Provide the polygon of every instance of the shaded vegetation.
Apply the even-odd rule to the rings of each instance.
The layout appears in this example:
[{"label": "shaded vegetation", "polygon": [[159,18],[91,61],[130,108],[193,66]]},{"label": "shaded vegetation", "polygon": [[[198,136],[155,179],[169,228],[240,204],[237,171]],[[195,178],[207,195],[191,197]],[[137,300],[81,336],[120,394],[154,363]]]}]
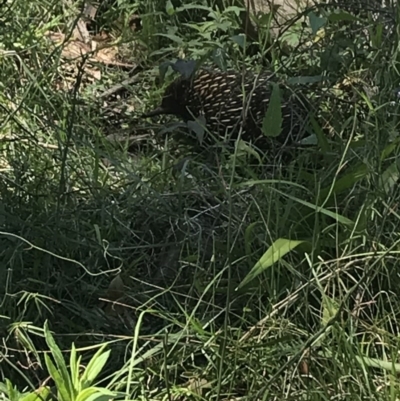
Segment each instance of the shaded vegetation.
[{"label": "shaded vegetation", "polygon": [[[397,399],[399,392],[398,290],[399,168],[398,101],[398,6],[360,10],[344,5],[314,5],[277,27],[271,13],[250,16],[251,29],[246,29],[247,10],[241,1],[135,1],[105,2],[91,15],[83,2],[50,2],[45,3],[16,1],[4,3],[0,31],[0,116],[0,195],[1,310],[0,392],[6,401],[34,397],[34,389],[44,399],[71,400],[93,398],[134,399],[300,399]],[[290,85],[295,93],[306,94],[313,106],[307,145],[297,149],[290,159],[264,158],[251,145],[239,142],[235,148],[197,150],[181,138],[197,139],[186,124],[168,116],[145,120],[142,114],[157,106],[167,85],[177,76],[177,72],[164,67],[182,59],[223,69],[272,71],[279,82]],[[267,135],[275,116],[270,116],[263,133]]]}]

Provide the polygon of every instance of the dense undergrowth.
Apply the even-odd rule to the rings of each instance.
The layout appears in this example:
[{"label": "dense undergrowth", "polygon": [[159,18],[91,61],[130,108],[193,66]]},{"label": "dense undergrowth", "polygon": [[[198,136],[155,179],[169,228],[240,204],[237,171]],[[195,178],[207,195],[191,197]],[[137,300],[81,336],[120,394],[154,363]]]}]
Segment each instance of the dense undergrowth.
[{"label": "dense undergrowth", "polygon": [[[399,398],[399,265],[398,108],[395,91],[398,86],[398,10],[376,21],[377,12],[315,5],[271,35],[271,15],[264,13],[253,20],[259,37],[250,39],[243,30],[243,7],[237,2],[199,2],[124,1],[99,8],[96,22],[90,24],[91,43],[108,44],[102,54],[75,50],[84,46],[72,35],[83,5],[55,2],[5,2],[0,30],[1,140],[0,220],[1,290],[0,327],[0,392],[4,400],[47,398],[63,400],[112,399],[223,399],[394,400]],[[140,116],[159,103],[165,83],[172,79],[170,68],[161,80],[158,66],[184,58],[223,68],[269,69],[314,100],[315,109],[309,133],[314,144],[299,149],[290,160],[258,159],[249,148],[239,147],[233,152],[196,151],[177,140],[179,130],[188,135],[187,128],[172,118],[149,121]],[[129,77],[130,81],[121,92],[114,86]]]}]

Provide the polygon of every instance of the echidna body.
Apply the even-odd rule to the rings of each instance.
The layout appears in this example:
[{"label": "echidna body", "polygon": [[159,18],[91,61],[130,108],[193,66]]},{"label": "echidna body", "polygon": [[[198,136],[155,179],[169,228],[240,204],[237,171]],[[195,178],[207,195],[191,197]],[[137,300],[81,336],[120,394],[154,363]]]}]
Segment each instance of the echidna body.
[{"label": "echidna body", "polygon": [[[266,139],[262,133],[263,119],[267,111],[271,94],[270,80],[272,74],[264,73],[257,75],[249,73],[242,74],[230,71],[224,72],[215,70],[201,69],[190,78],[180,77],[171,83],[165,91],[162,101],[161,106],[144,115],[147,117],[164,114],[170,114],[179,117],[185,121],[193,120],[203,115],[206,122],[206,127],[211,133],[220,135],[231,134],[234,138],[242,127],[242,138],[256,142],[260,137]],[[293,122],[296,118],[296,108],[291,100],[285,99],[282,102],[282,113],[283,125],[280,137],[284,141],[290,136],[295,127]]]}]

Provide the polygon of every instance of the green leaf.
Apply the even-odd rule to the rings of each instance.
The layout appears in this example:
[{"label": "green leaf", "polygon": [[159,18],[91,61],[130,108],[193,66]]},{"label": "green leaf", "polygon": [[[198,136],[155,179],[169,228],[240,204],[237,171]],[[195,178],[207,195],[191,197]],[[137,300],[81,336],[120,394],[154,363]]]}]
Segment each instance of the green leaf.
[{"label": "green leaf", "polygon": [[34,392],[28,393],[30,394],[25,394],[21,397],[20,397],[19,401],[46,401],[51,394],[50,388],[48,387],[40,387],[39,389]]},{"label": "green leaf", "polygon": [[195,332],[200,336],[204,336],[208,334],[207,333],[204,329],[202,323],[194,316],[188,316],[188,320],[190,323],[190,324],[194,331]]},{"label": "green leaf", "polygon": [[23,347],[30,351],[34,353],[38,353],[37,352],[33,343],[29,336],[28,334],[27,336],[25,329],[22,327],[18,327],[15,329],[15,333],[19,342],[23,345]]},{"label": "green leaf", "polygon": [[217,24],[215,20],[211,20],[199,25],[198,26],[199,32],[203,34],[201,36],[205,39],[210,40],[211,38],[210,33],[213,33],[222,27],[222,30],[227,30],[228,26],[229,28],[229,23],[221,24]]},{"label": "green leaf", "polygon": [[280,90],[278,84],[272,82],[272,91],[267,111],[264,117],[262,127],[263,134],[268,137],[277,137],[281,133],[282,127],[282,118],[281,99]]},{"label": "green leaf", "polygon": [[325,296],[323,296],[322,303],[323,308],[322,319],[322,324],[325,328],[330,321],[330,320],[335,317],[337,313],[339,308],[339,304],[333,299],[329,297]]},{"label": "green leaf", "polygon": [[225,50],[222,48],[217,48],[213,50],[212,55],[212,61],[222,70],[226,70],[227,68],[227,64],[226,60],[227,58]]},{"label": "green leaf", "polygon": [[14,387],[9,379],[6,379],[5,382],[6,382],[7,394],[10,400],[11,401],[19,401],[20,395],[19,391]]},{"label": "green leaf", "polygon": [[333,212],[327,209],[311,203],[307,201],[302,200],[293,196],[287,194],[275,188],[270,188],[275,191],[279,193],[283,196],[316,211],[316,212],[321,213],[335,220],[336,221],[348,226],[354,226],[354,222],[351,220],[335,212]]},{"label": "green leaf", "polygon": [[[270,189],[278,193],[287,198],[325,215],[345,225],[350,226],[354,226],[354,222],[351,220],[335,212],[333,212],[317,205],[311,203],[290,195],[271,186]],[[238,186],[260,185],[273,184],[274,182],[278,183],[278,181],[272,180],[250,180],[243,183]],[[280,184],[286,183],[293,186],[304,189],[304,187],[300,185],[294,183],[283,181],[279,181]]]},{"label": "green leaf", "polygon": [[364,164],[355,167],[352,171],[348,173],[344,176],[337,180],[336,180],[334,184],[322,189],[320,192],[320,199],[324,202],[333,194],[337,195],[345,190],[354,186],[354,184],[363,179],[368,175],[369,171],[368,167]]},{"label": "green leaf", "polygon": [[48,371],[50,375],[53,379],[57,388],[59,395],[59,397],[61,401],[73,401],[74,398],[69,391],[61,375],[53,363],[49,355],[45,353],[45,361]]},{"label": "green leaf", "polygon": [[178,36],[174,34],[158,34],[160,33],[154,35],[165,37],[178,44],[179,45],[183,45],[184,42],[183,39]]},{"label": "green leaf", "polygon": [[340,11],[342,12],[334,13],[333,13],[328,16],[328,20],[332,22],[345,21],[360,21],[360,19],[349,13],[344,11]]},{"label": "green leaf", "polygon": [[58,368],[68,375],[67,367],[61,351],[57,344],[56,343],[48,327],[48,323],[46,321],[44,330],[46,342],[54,358]]},{"label": "green leaf", "polygon": [[[72,399],[74,397],[71,380],[65,362],[64,358],[61,351],[57,345],[48,327],[48,322],[46,321],[44,328],[45,339],[48,346],[56,363],[61,377],[67,392]],[[47,354],[48,360],[50,360]]]},{"label": "green leaf", "polygon": [[318,144],[318,139],[316,135],[314,134],[312,134],[300,140],[298,143],[302,145],[306,145],[308,146],[312,145],[314,146]]},{"label": "green leaf", "polygon": [[107,396],[109,399],[115,397],[115,394],[112,392],[103,388],[94,387],[90,387],[85,389],[80,393],[78,395],[75,401],[86,401],[90,400],[94,401],[99,399],[101,397]]},{"label": "green leaf", "polygon": [[246,228],[244,238],[245,242],[245,246],[246,256],[248,257],[250,264],[250,258],[249,258],[252,253],[251,250],[251,239],[254,228],[259,224],[261,224],[258,222],[253,222]]},{"label": "green leaf", "polygon": [[[220,30],[224,32],[228,32],[232,26],[232,23],[228,21],[224,21],[217,24],[216,23],[216,27]],[[213,32],[215,32],[215,28],[213,28],[210,26],[211,27]]]},{"label": "green leaf", "polygon": [[[109,401],[117,396],[117,394],[112,392],[108,390],[103,388],[99,388],[97,393],[95,393],[89,396],[85,401]],[[124,398],[123,395],[122,398]]]},{"label": "green leaf", "polygon": [[398,181],[399,181],[400,176],[399,174],[399,170],[396,162],[394,162],[385,170],[381,176],[380,185],[383,191],[387,194],[392,190],[394,186],[396,186]]},{"label": "green leaf", "polygon": [[185,4],[181,6],[176,8],[176,11],[179,12],[190,10],[200,10],[209,11],[210,9],[209,7],[201,5],[193,4]]},{"label": "green leaf", "polygon": [[269,28],[273,17],[273,13],[262,13],[260,17],[258,19],[258,25],[262,26],[264,28]]},{"label": "green leaf", "polygon": [[310,122],[314,132],[315,132],[318,141],[318,145],[319,145],[323,154],[327,154],[328,153],[330,149],[328,141],[321,127],[318,123],[313,116],[310,116]]},{"label": "green leaf", "polygon": [[105,343],[96,353],[91,359],[87,367],[86,368],[81,380],[82,384],[84,388],[91,384],[96,378],[103,368],[107,361],[111,352],[109,351],[104,352],[106,345]]},{"label": "green leaf", "polygon": [[235,43],[239,45],[240,47],[244,49],[245,47],[246,39],[245,35],[241,34],[239,35],[235,35],[231,37],[231,40]]},{"label": "green leaf", "polygon": [[203,143],[204,138],[206,130],[205,131],[206,123],[205,116],[201,115],[194,121],[189,120],[187,123],[188,128],[194,132],[198,141],[199,141],[200,145]]},{"label": "green leaf", "polygon": [[308,15],[311,28],[314,35],[325,25],[327,21],[326,18],[320,17],[316,15],[312,10]]},{"label": "green leaf", "polygon": [[383,32],[383,28],[384,28],[382,23],[378,23],[375,28],[375,32],[371,32],[371,39],[372,45],[376,48],[380,48],[382,45]]},{"label": "green leaf", "polygon": [[282,180],[283,179],[264,179],[262,180],[249,180],[244,182],[237,185],[237,187],[246,187],[256,185],[271,185],[275,184],[288,185],[288,186],[298,188],[307,191],[307,188],[295,182]]},{"label": "green leaf", "polygon": [[240,16],[240,13],[246,10],[243,8],[235,6],[227,6],[223,11],[224,15],[225,14],[232,12],[237,16]]},{"label": "green leaf", "polygon": [[[252,155],[254,157],[258,160],[261,165],[262,160],[258,152],[252,147],[247,144],[246,142],[241,139],[237,141],[237,148],[238,152],[237,153],[238,155],[243,153]],[[234,155],[231,156],[234,157]]]},{"label": "green leaf", "polygon": [[166,5],[166,11],[169,16],[171,16],[175,14],[175,9],[171,1],[172,0],[167,0]]},{"label": "green leaf", "polygon": [[196,69],[197,65],[196,61],[194,60],[185,60],[179,59],[174,62],[168,62],[163,63],[163,65],[170,66],[173,70],[173,71],[177,72],[186,79],[190,78],[194,73]]},{"label": "green leaf", "polygon": [[398,137],[386,147],[384,149],[381,153],[380,158],[381,161],[383,161],[387,159],[397,148],[400,142],[400,137]]},{"label": "green leaf", "polygon": [[281,238],[274,242],[259,260],[237,288],[239,289],[251,281],[256,277],[282,258],[285,255],[294,249],[301,244],[305,243],[307,241],[299,241]]},{"label": "green leaf", "polygon": [[75,346],[73,343],[72,346],[70,358],[70,368],[72,385],[76,393],[80,393],[81,389],[79,378],[79,369],[81,358],[80,356],[77,360],[77,355]]}]

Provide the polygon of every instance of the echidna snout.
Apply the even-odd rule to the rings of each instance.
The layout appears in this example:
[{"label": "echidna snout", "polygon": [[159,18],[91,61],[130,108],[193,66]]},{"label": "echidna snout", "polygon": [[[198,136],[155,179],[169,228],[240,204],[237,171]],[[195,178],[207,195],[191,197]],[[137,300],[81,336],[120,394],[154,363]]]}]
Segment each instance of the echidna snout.
[{"label": "echidna snout", "polygon": [[143,114],[142,116],[143,118],[147,118],[161,115],[170,114],[168,110],[167,110],[161,106],[160,106],[148,112]]}]

